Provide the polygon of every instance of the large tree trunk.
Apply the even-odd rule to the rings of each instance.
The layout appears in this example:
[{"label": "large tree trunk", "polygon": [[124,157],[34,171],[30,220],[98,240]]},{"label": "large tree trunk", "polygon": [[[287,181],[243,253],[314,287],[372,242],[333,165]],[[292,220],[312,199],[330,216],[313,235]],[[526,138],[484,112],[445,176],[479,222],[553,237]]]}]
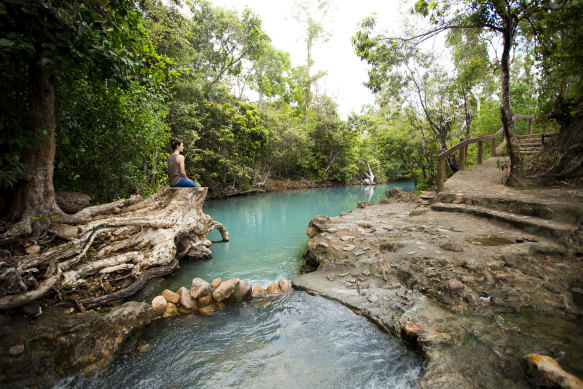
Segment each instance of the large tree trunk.
[{"label": "large tree trunk", "polygon": [[48,216],[62,215],[63,213],[56,204],[53,182],[53,174],[55,151],[55,137],[56,121],[54,108],[55,96],[55,90],[49,79],[49,74],[35,67],[31,67],[30,76],[30,93],[29,124],[33,132],[35,141],[38,145],[31,145],[32,149],[24,154],[23,161],[27,167],[25,179],[15,191],[10,214],[11,219],[20,221],[0,237],[0,243],[14,240],[21,236],[31,235],[38,236],[48,224]]},{"label": "large tree trunk", "polygon": [[518,147],[518,143],[516,138],[513,117],[510,102],[510,77],[509,60],[513,39],[514,21],[510,12],[503,16],[504,20],[503,43],[503,50],[501,60],[502,98],[501,115],[505,138],[510,152],[510,173],[508,179],[507,184],[512,185],[516,185],[520,183],[523,177],[522,161],[520,155]]},{"label": "large tree trunk", "polygon": [[[230,239],[224,226],[203,213],[202,207],[208,188],[172,188],[166,187],[144,201],[136,196],[129,200],[83,210],[70,218],[77,220],[91,218],[74,228],[66,243],[44,249],[39,253],[17,258],[14,264],[1,266],[0,281],[4,295],[8,289],[9,294],[0,298],[0,310],[15,308],[38,299],[55,290],[66,291],[68,297],[87,307],[98,305],[128,297],[138,291],[148,279],[166,274],[176,268],[180,259],[185,257],[198,258],[208,258],[212,254],[208,248],[212,243],[204,236],[216,228],[221,234],[224,242]],[[105,215],[95,215],[100,212],[109,212]],[[28,282],[32,274],[35,282]],[[67,216],[61,221],[72,221]],[[26,285],[36,285],[33,290]],[[52,225],[53,229],[58,229],[59,225]]]}]

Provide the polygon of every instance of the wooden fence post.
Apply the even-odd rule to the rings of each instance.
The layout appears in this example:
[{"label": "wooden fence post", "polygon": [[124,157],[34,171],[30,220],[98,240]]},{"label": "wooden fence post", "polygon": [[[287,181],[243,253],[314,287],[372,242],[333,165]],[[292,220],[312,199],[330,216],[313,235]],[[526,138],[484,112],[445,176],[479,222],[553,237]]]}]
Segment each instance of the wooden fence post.
[{"label": "wooden fence post", "polygon": [[[460,158],[459,169],[462,170],[465,168],[466,161],[467,147],[465,144],[463,144],[460,149]],[[466,139],[461,139],[460,143],[463,143],[465,140]]]},{"label": "wooden fence post", "polygon": [[478,164],[482,164],[483,152],[483,142],[481,141],[478,142],[478,147],[477,162]]},{"label": "wooden fence post", "polygon": [[[439,192],[443,191],[444,187],[445,173],[445,157],[438,157],[438,161],[437,180],[437,192]],[[440,150],[440,153],[444,152],[444,150]]]},{"label": "wooden fence post", "polygon": [[491,142],[491,157],[495,157],[496,155],[496,138],[493,138]]}]

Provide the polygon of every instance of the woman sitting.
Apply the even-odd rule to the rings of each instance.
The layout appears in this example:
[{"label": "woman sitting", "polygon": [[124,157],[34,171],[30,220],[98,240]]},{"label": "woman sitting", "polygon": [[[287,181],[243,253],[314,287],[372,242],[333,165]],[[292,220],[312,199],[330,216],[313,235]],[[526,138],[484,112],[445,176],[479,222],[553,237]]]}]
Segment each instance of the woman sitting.
[{"label": "woman sitting", "polygon": [[176,138],[172,137],[171,140],[171,146],[173,150],[173,154],[168,157],[168,179],[170,187],[197,187],[197,185],[192,181],[188,179],[185,170],[184,160],[184,156],[180,154],[183,150],[183,142]]}]

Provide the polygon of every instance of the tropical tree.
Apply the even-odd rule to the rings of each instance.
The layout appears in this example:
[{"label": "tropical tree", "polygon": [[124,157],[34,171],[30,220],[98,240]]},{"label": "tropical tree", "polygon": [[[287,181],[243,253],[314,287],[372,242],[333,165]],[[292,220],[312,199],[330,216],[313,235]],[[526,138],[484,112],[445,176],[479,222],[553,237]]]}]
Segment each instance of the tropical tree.
[{"label": "tropical tree", "polygon": [[17,125],[22,132],[18,138],[26,140],[19,151],[23,153],[20,160],[26,168],[23,178],[15,188],[10,217],[21,221],[0,237],[0,241],[5,242],[33,232],[37,235],[42,229],[42,219],[48,215],[64,215],[55,202],[53,179],[56,139],[55,91],[56,79],[66,78],[71,69],[88,66],[94,77],[113,83],[123,84],[136,69],[147,68],[159,61],[152,51],[140,52],[143,48],[140,39],[142,33],[140,13],[133,2],[119,1],[103,1],[83,2],[64,0],[44,0],[32,2],[18,1],[0,3],[0,30],[2,34],[0,42],[3,91],[16,85],[9,97],[9,104],[18,108],[15,115],[7,115],[4,126]]}]

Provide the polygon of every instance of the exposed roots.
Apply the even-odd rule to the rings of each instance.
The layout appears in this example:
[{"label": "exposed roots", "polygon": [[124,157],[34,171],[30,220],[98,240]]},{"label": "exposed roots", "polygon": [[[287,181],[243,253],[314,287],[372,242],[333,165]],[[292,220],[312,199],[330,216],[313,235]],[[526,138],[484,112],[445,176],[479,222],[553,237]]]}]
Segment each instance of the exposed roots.
[{"label": "exposed roots", "polygon": [[137,292],[149,279],[168,274],[178,266],[178,260],[184,257],[207,258],[212,254],[208,248],[212,243],[204,236],[216,228],[225,241],[229,239],[228,232],[223,225],[202,212],[202,205],[206,196],[207,188],[164,188],[146,200],[136,197],[82,210],[74,215],[67,215],[59,218],[59,223],[76,224],[77,235],[63,237],[63,243],[32,255],[21,256],[0,264],[0,309],[12,309],[39,299],[55,289],[74,296],[85,307],[95,306],[128,297]]}]

